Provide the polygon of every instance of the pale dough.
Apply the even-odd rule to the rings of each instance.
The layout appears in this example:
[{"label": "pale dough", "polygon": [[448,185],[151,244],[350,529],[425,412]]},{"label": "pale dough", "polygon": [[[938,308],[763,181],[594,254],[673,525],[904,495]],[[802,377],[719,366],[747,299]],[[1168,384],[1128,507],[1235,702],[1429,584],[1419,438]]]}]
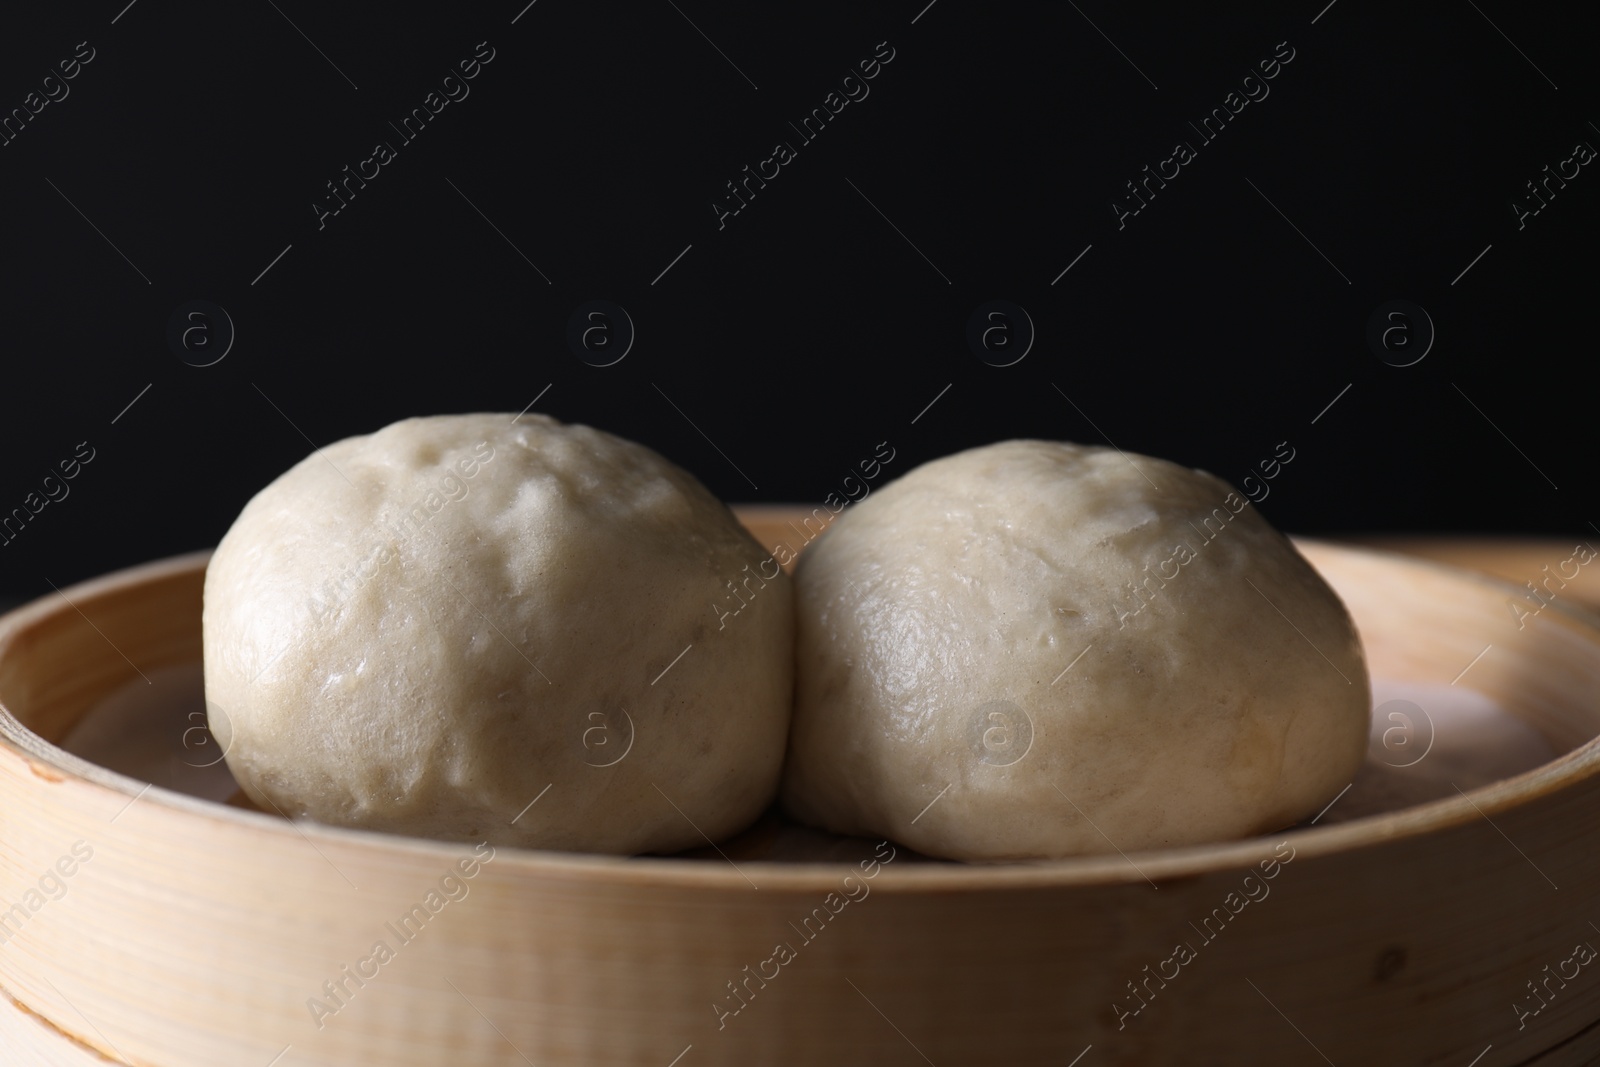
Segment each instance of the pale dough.
[{"label": "pale dough", "polygon": [[412,419],[316,451],[253,497],[222,541],[207,571],[203,623],[205,680],[212,727],[242,788],[265,810],[327,823],[445,839],[620,854],[702,847],[750,824],[776,795],[792,698],[793,614],[791,582],[720,502],[693,477],[643,446],[582,426],[526,415],[481,414]]},{"label": "pale dough", "polygon": [[834,832],[890,837],[931,856],[974,861],[1041,858],[1197,844],[1282,828],[1315,813],[1353,779],[1367,747],[1370,693],[1362,648],[1344,605],[1301,555],[1241,497],[1214,476],[1150,457],[1045,441],[1008,441],[928,462],[848,509],[798,562],[797,701],[781,798],[792,816]]}]

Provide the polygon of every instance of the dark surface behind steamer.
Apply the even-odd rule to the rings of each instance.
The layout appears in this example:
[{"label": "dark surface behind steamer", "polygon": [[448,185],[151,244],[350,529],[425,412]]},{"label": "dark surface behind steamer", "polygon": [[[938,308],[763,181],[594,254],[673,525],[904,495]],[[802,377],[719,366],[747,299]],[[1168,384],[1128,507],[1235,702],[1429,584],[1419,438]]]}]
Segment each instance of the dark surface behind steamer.
[{"label": "dark surface behind steamer", "polygon": [[[503,3],[429,7],[257,5],[223,11],[188,0],[115,1],[11,13],[0,41],[0,116],[25,107],[61,62],[91,51],[62,99],[15,123],[0,156],[6,220],[0,279],[5,371],[0,413],[0,517],[25,509],[0,540],[0,596],[30,597],[97,573],[215,543],[249,496],[313,447],[417,413],[533,409],[637,438],[687,467],[727,500],[820,502],[883,441],[897,451],[889,475],[951,451],[1016,435],[1106,442],[1208,469],[1237,485],[1286,442],[1296,457],[1256,492],[1267,518],[1292,531],[1514,531],[1594,538],[1589,452],[1591,266],[1600,181],[1583,165],[1535,216],[1526,183],[1563,164],[1579,141],[1597,144],[1592,16],[1558,5],[1453,4],[1413,12],[1348,0],[1176,14],[1093,3],[808,5]],[[1424,360],[1390,367],[1366,343],[1368,316],[1397,298],[1424,307],[1438,335]],[[987,366],[967,344],[968,317],[997,298],[1025,308],[1037,337],[1021,363]],[[592,367],[568,346],[569,317],[596,298],[625,307],[637,337],[620,363]],[[225,308],[237,337],[220,364],[188,367],[167,341],[173,313],[194,299]],[[393,128],[463,60],[492,49],[493,60],[407,144]],[[809,144],[794,129],[861,60],[894,55]],[[1294,55],[1210,143],[1193,129],[1265,60]],[[397,156],[318,229],[328,186],[383,139]],[[1112,207],[1182,139],[1198,153],[1136,216]],[[736,215],[726,187],[782,140],[797,153]],[[45,482],[83,443],[95,454],[70,482]]]}]

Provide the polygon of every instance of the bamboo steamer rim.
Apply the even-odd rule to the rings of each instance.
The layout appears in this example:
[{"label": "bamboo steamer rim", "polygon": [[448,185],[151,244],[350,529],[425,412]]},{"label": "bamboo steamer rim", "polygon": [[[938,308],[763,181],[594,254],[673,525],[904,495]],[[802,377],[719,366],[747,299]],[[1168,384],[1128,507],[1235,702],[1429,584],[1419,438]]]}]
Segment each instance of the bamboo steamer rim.
[{"label": "bamboo steamer rim", "polygon": [[[1600,775],[1600,735],[1543,765],[1472,791],[1392,812],[1322,827],[1294,828],[1241,841],[1139,851],[1127,856],[1113,854],[1011,864],[900,864],[880,872],[873,891],[924,894],[1118,885],[1131,882],[1185,879],[1245,868],[1274,857],[1274,846],[1286,834],[1293,834],[1296,854],[1313,858],[1418,837],[1475,822]],[[105,794],[109,802],[155,804],[175,816],[231,824],[244,833],[266,833],[433,859],[447,865],[459,856],[460,844],[279,818],[156,787],[82,759],[34,734],[0,701],[0,749],[27,762],[34,775],[53,782],[67,777]],[[749,889],[745,876],[730,866],[702,859],[600,855],[496,846],[496,866],[547,879],[598,886]],[[203,572],[212,550],[202,550],[135,566],[78,583],[0,616],[0,661],[19,638],[69,603],[74,606],[119,589]],[[1293,538],[1296,547],[1316,555],[1335,555],[1414,568],[1497,593],[1520,593],[1512,583],[1429,561],[1304,538]],[[839,864],[743,859],[738,869],[759,877],[762,888],[779,892],[826,892],[836,887]],[[1600,645],[1600,613],[1555,601],[1547,619]],[[739,508],[746,517],[782,508]]]}]

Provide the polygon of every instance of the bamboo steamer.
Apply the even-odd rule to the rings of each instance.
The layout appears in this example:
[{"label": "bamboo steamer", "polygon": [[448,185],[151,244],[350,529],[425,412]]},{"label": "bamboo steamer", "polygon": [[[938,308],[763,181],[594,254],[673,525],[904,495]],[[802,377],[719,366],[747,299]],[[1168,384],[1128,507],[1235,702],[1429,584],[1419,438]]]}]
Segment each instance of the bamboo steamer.
[{"label": "bamboo steamer", "polygon": [[[711,1064],[1238,1064],[1253,1063],[1578,1065],[1600,1058],[1600,963],[1577,964],[1575,947],[1600,938],[1600,624],[1557,602],[1518,630],[1505,585],[1423,562],[1307,541],[1299,546],[1346,600],[1361,630],[1375,678],[1472,687],[1532,726],[1560,756],[1523,774],[1400,810],[1233,843],[1028,865],[968,866],[922,861],[892,844],[823,837],[768,819],[736,841],[680,858],[613,858],[502,849],[474,866],[468,847],[305,824],[156,787],[79,758],[56,745],[107,695],[198,664],[203,553],[90,580],[0,619],[0,907],[25,909],[0,931],[0,1063],[60,1067],[116,1062],[152,1067],[545,1064],[696,1066]],[[743,517],[769,545],[793,513],[749,508]],[[468,892],[431,911],[425,896],[450,872]],[[1232,910],[1250,883],[1271,891]],[[329,1009],[326,982],[344,983],[336,1012]],[[380,938],[393,948],[385,962],[369,955]]]},{"label": "bamboo steamer", "polygon": [[1578,544],[1547,538],[1512,539],[1465,536],[1444,537],[1393,536],[1364,536],[1357,543],[1370,547],[1482,572],[1511,582],[1519,588],[1516,604],[1519,611],[1537,611],[1540,600],[1561,599],[1583,603],[1592,608],[1600,607],[1600,568],[1581,563],[1583,548],[1592,548],[1589,540]]}]

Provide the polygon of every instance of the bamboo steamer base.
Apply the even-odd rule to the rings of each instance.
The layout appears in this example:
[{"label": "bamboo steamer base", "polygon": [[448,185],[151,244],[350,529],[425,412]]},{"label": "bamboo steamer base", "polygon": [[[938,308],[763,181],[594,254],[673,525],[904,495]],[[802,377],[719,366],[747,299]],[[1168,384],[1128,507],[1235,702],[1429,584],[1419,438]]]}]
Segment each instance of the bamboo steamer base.
[{"label": "bamboo steamer base", "polygon": [[[202,556],[182,557],[95,580],[14,612],[0,626],[0,908],[24,902],[20,930],[0,925],[0,1064],[296,1067],[300,1065],[574,1064],[696,1067],[706,1064],[1244,1064],[1253,1063],[1579,1065],[1600,1059],[1600,960],[1565,980],[1577,945],[1600,937],[1600,629],[1591,615],[1555,603],[1518,630],[1507,586],[1426,563],[1310,542],[1300,547],[1346,600],[1361,630],[1380,695],[1467,690],[1514,717],[1506,741],[1452,749],[1452,722],[1437,724],[1436,748],[1407,775],[1376,761],[1318,823],[1249,841],[1037,864],[971,866],[925,861],[900,848],[867,885],[871,894],[832,912],[844,876],[889,845],[817,834],[770,816],[721,849],[668,858],[613,858],[502,849],[405,944],[388,931],[470,848],[317,826],[218,802],[234,788],[222,769],[158,765],[196,700]],[[399,948],[319,1025],[306,1004],[382,938]],[[1246,873],[1292,849],[1263,898],[1230,913]],[[124,733],[84,742],[80,726],[120,700]],[[743,517],[769,546],[790,514],[750,509]],[[76,843],[93,855],[37,891]],[[1194,954],[1167,982],[1156,975],[1183,940]],[[757,975],[781,942],[794,954],[768,981]],[[107,769],[145,758],[140,779]]]}]

